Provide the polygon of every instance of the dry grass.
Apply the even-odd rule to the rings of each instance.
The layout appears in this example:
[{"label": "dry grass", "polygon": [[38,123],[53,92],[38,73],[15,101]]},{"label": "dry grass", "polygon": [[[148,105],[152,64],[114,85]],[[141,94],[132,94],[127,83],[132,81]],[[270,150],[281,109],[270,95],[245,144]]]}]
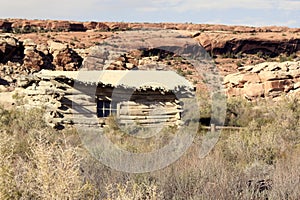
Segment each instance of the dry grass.
[{"label": "dry grass", "polygon": [[[37,110],[28,111],[24,111],[14,110],[16,111],[3,112],[1,117],[3,120],[1,135],[2,139],[0,145],[1,164],[0,167],[0,199],[84,199],[96,196],[96,191],[84,178],[81,174],[80,165],[82,158],[77,147],[70,146],[67,142],[66,138],[53,135],[54,131],[49,129],[45,128],[42,118],[41,112]],[[8,121],[5,119],[12,119],[15,121]],[[17,125],[16,121],[20,122]]]},{"label": "dry grass", "polygon": [[[118,172],[103,165],[88,154],[81,145],[75,131],[58,132],[46,127],[41,116],[42,112],[37,110],[25,111],[27,115],[18,110],[6,111],[1,107],[0,112],[1,135],[0,146],[0,199],[197,199],[300,199],[300,193],[300,102],[296,99],[285,99],[276,103],[258,102],[245,106],[244,102],[236,100],[228,106],[238,115],[228,115],[228,122],[245,125],[246,129],[237,131],[224,131],[214,149],[203,159],[199,158],[199,146],[205,133],[200,131],[197,135],[193,144],[181,158],[171,165],[161,170],[143,174],[133,174]],[[263,105],[264,109],[258,109],[258,105]],[[111,138],[116,139],[116,134]],[[117,136],[122,138],[122,134]]]}]

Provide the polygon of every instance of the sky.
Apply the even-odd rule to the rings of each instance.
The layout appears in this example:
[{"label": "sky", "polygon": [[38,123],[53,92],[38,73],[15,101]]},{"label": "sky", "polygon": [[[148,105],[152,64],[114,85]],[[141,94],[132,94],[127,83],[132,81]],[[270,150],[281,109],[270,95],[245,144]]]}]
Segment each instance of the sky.
[{"label": "sky", "polygon": [[209,0],[150,0],[146,1],[138,0],[53,0],[49,1],[41,0],[0,0],[0,18],[45,19],[73,20],[78,21],[103,21],[126,22],[165,22],[188,23],[228,24],[229,25],[266,26],[273,25],[295,27],[300,28],[300,0]]}]

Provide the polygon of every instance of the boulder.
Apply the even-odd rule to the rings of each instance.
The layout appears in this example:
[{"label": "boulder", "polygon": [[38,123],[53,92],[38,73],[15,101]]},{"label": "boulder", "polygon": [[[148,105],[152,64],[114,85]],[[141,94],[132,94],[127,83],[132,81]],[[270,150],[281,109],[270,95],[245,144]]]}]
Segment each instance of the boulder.
[{"label": "boulder", "polygon": [[282,65],[278,63],[274,62],[274,63],[267,64],[269,65],[263,70],[268,71],[276,71],[280,70],[287,71],[287,67],[284,65]]},{"label": "boulder", "polygon": [[228,88],[226,92],[228,96],[234,97],[237,96],[242,96],[244,94],[243,89],[244,88]]},{"label": "boulder", "polygon": [[34,47],[35,48],[37,46],[32,39],[25,39],[23,42],[23,46],[28,47]]},{"label": "boulder", "polygon": [[298,70],[299,62],[285,62],[281,63],[271,62],[262,63],[249,68],[253,68],[251,71],[246,71],[248,68],[247,66],[243,67],[240,72],[232,74],[227,75],[224,79],[223,83],[227,89],[227,95],[232,96],[244,96],[248,99],[254,99],[258,97],[272,97],[272,98],[288,93],[293,92],[299,88],[300,72],[300,68]]},{"label": "boulder", "polygon": [[129,27],[128,23],[112,23],[109,28],[110,30],[117,31],[125,31],[129,29]]},{"label": "boulder", "polygon": [[22,69],[29,73],[36,72],[41,70],[44,63],[43,64],[43,59],[38,50],[36,49],[37,45],[31,39],[27,39],[23,41],[24,48],[24,52],[25,58],[24,56],[23,62]]},{"label": "boulder", "polygon": [[300,69],[295,69],[297,70],[291,70],[289,71],[289,75],[294,78],[299,78],[300,76]]},{"label": "boulder", "polygon": [[69,48],[68,48],[61,51],[57,52],[52,62],[55,67],[56,70],[73,71],[78,70],[81,65],[83,60],[76,52]]},{"label": "boulder", "polygon": [[44,44],[39,44],[41,45],[37,45],[36,49],[41,52],[45,55],[48,55],[49,53],[48,46]]},{"label": "boulder", "polygon": [[291,82],[292,81],[284,80],[277,80],[273,81],[268,81],[263,84],[266,95],[267,94],[271,93],[269,92],[277,91],[281,91],[281,92],[285,91],[285,89],[292,85]]},{"label": "boulder", "polygon": [[107,24],[100,22],[96,25],[96,29],[100,31],[109,31],[110,29],[110,28]]},{"label": "boulder", "polygon": [[55,22],[48,24],[52,26],[48,28],[55,31],[69,31],[70,29],[70,22],[68,21],[53,21]]},{"label": "boulder", "polygon": [[224,83],[223,81],[224,84],[229,84],[233,86],[236,86],[240,84],[243,79],[244,75],[243,73],[234,73],[236,74],[231,74],[227,75],[224,79]]},{"label": "boulder", "polygon": [[0,63],[6,63],[9,61],[17,62],[21,63],[24,55],[23,54],[23,47],[16,38],[15,38],[8,36],[0,36]]},{"label": "boulder", "polygon": [[264,96],[265,90],[264,92],[264,88],[262,84],[254,84],[250,83],[252,84],[246,84],[243,89],[244,95],[247,97],[245,98],[251,99],[260,97]]},{"label": "boulder", "polygon": [[295,90],[300,88],[300,82],[296,82],[298,83],[295,83],[293,87],[294,87]]},{"label": "boulder", "polygon": [[96,29],[96,27],[98,23],[93,21],[89,22],[85,22],[84,24],[84,26],[87,30],[91,30]]},{"label": "boulder", "polygon": [[251,72],[255,73],[259,73],[260,72],[269,66],[269,63],[261,63],[257,65],[256,65],[252,68]]},{"label": "boulder", "polygon": [[134,64],[130,63],[126,63],[126,68],[130,70],[134,68],[136,66]]},{"label": "boulder", "polygon": [[263,71],[257,75],[259,76],[259,77],[262,82],[274,80],[277,80],[288,79],[292,78],[290,74],[286,72],[280,71],[273,72],[271,71]]},{"label": "boulder", "polygon": [[7,87],[3,86],[5,85],[0,85],[0,92],[7,92]]},{"label": "boulder", "polygon": [[25,48],[25,54],[26,52],[24,59],[23,58],[23,63],[22,68],[26,70],[26,71],[31,73],[34,72],[40,71],[43,65],[43,60],[42,58],[36,50],[26,50]]},{"label": "boulder", "polygon": [[246,73],[248,74],[243,74],[243,75],[240,81],[242,83],[247,83],[245,82],[252,83],[260,83],[261,81],[260,77],[255,73]]},{"label": "boulder", "polygon": [[5,45],[13,46],[17,46],[18,44],[18,40],[15,38],[8,36],[3,36],[5,37],[0,37],[0,45],[7,44]]},{"label": "boulder", "polygon": [[300,69],[300,62],[294,62],[288,61],[283,63],[287,66],[288,66],[288,69],[291,70],[295,70]]},{"label": "boulder", "polygon": [[53,54],[66,50],[68,47],[68,45],[66,44],[64,44],[52,41],[49,41],[47,42],[49,47],[49,51],[52,55]]}]

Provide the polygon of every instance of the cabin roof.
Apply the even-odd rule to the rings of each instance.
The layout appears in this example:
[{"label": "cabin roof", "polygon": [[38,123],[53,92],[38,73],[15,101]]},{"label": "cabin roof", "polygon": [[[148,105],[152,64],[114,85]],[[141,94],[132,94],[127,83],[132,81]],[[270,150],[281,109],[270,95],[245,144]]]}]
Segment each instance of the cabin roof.
[{"label": "cabin roof", "polygon": [[187,80],[173,71],[153,71],[131,70],[132,71],[124,70],[113,70],[91,71],[58,71],[42,70],[36,74],[40,78],[44,79],[61,78],[66,78],[87,85],[101,85],[115,87],[121,87],[135,89],[139,90],[150,89],[154,90],[158,89],[166,91],[194,91],[194,86]]}]

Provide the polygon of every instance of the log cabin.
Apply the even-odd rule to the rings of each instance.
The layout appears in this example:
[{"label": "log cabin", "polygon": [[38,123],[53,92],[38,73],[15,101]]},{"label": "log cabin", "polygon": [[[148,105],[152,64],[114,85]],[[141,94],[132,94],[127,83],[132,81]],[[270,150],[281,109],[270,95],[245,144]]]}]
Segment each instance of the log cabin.
[{"label": "log cabin", "polygon": [[194,97],[194,86],[183,77],[172,71],[151,71],[131,70],[133,71],[117,70],[89,71],[53,71],[43,70],[36,74],[40,81],[52,82],[59,91],[52,95],[60,96],[58,99],[60,103],[56,111],[62,123],[68,123],[89,126],[105,126],[106,119],[113,115],[119,124],[148,126],[167,125],[169,126],[182,124],[181,117],[183,110],[183,100]]}]

